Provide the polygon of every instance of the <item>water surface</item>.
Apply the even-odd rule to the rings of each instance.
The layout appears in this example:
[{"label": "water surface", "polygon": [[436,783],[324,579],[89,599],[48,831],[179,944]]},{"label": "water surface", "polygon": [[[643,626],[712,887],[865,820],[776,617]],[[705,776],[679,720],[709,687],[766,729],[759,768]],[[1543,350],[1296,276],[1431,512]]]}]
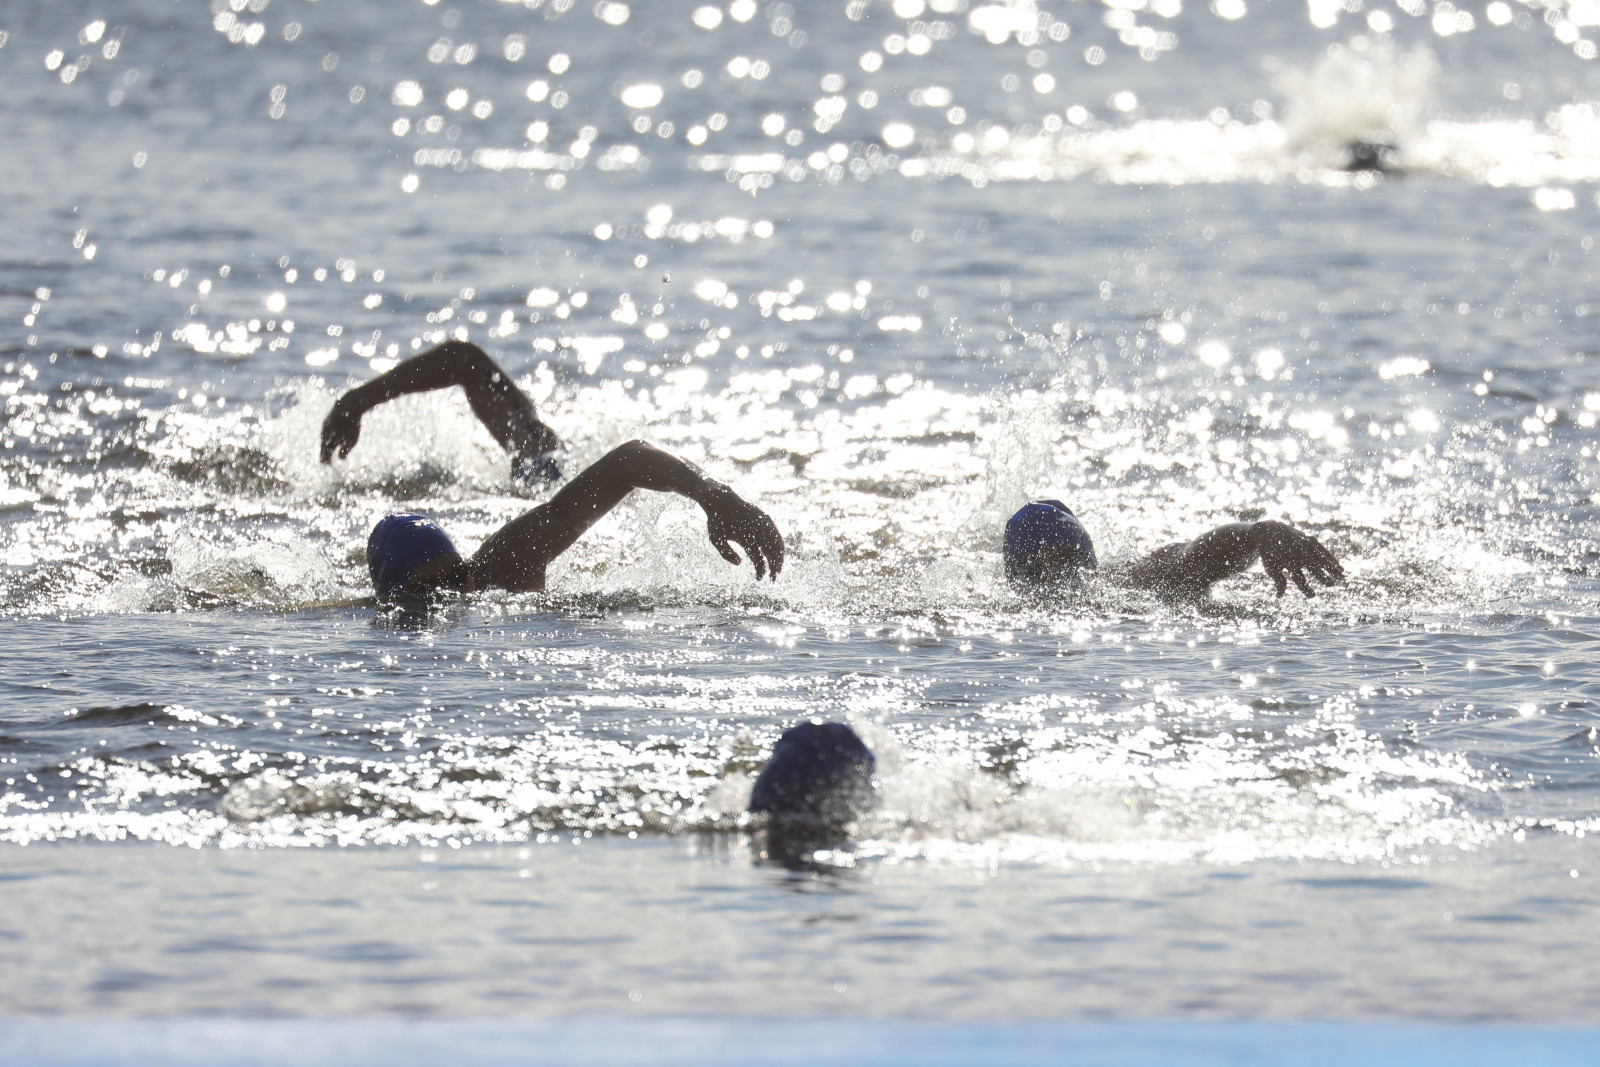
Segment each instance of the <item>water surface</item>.
[{"label": "water surface", "polygon": [[[1599,150],[1589,9],[1260,3],[683,5],[144,1],[23,6],[0,17],[7,226],[0,235],[1,546],[0,837],[35,919],[6,937],[5,1011],[314,1011],[526,1014],[626,1010],[916,1015],[1595,1018],[1583,978],[1597,780],[1596,365],[1589,327]],[[628,502],[554,566],[548,594],[486,597],[410,620],[377,612],[365,584],[365,532],[395,509],[433,513],[469,547],[536,501],[456,394],[411,398],[372,413],[349,461],[319,466],[316,433],[337,392],[451,336],[481,343],[530,392],[579,467],[635,436],[692,459],[773,514],[791,548],[781,581],[759,585],[711,552],[693,505],[650,495]],[[1316,535],[1343,559],[1350,580],[1314,600],[1276,600],[1259,572],[1218,586],[1212,605],[1175,606],[1105,584],[1045,605],[1006,591],[997,552],[1003,518],[1035,495],[1068,499],[1113,560],[1232,521],[1277,516]],[[846,841],[786,870],[742,811],[752,775],[780,730],[805,717],[851,721],[879,753],[883,806]],[[452,948],[499,906],[519,930],[549,910],[573,936],[507,973],[489,948]],[[430,858],[467,881],[448,919],[411,882]],[[317,890],[299,888],[318,870],[332,872],[350,916],[313,920]],[[856,918],[809,941],[794,899]],[[298,946],[246,983],[263,929]],[[659,934],[672,901],[702,910],[682,936]],[[164,908],[175,883],[192,892],[176,941]],[[308,972],[349,965],[336,994]],[[1363,144],[1389,169],[1348,169]]]}]

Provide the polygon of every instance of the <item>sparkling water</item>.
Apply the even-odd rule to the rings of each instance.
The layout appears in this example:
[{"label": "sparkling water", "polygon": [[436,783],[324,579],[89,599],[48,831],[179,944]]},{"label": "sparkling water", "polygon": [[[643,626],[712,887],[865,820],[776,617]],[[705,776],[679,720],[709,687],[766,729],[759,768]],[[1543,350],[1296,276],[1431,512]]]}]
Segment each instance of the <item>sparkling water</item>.
[{"label": "sparkling water", "polygon": [[[2,1011],[528,1014],[663,1011],[966,1016],[1184,1015],[1593,1019],[1600,730],[1598,370],[1590,326],[1600,155],[1595,4],[1214,0],[597,3],[68,0],[1,11],[0,391],[6,407],[0,470],[0,803]],[[349,460],[317,463],[319,425],[340,391],[451,337],[482,344],[533,398],[577,468],[638,437],[694,462],[773,514],[790,551],[775,585],[720,560],[692,503],[641,492],[552,566],[549,593],[483,596],[416,617],[379,612],[366,582],[365,533],[388,511],[426,511],[470,548],[538,501],[456,392],[405,398],[371,412]],[[1066,499],[1113,561],[1241,519],[1284,518],[1336,552],[1349,580],[1308,601],[1252,572],[1188,607],[1103,582],[1048,604],[1006,590],[998,550],[1005,516],[1037,496]],[[808,717],[851,722],[877,753],[882,805],[845,840],[781,865],[744,809],[753,775],[782,729]]]}]

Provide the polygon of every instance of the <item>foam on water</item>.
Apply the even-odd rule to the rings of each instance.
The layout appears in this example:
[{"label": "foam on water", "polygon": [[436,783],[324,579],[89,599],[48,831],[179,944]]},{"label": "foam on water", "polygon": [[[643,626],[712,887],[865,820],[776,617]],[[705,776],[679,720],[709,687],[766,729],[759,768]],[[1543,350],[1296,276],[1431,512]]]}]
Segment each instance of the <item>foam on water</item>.
[{"label": "foam on water", "polygon": [[[1584,671],[1600,606],[1594,537],[1596,378],[1588,326],[1599,145],[1587,6],[1179,3],[1042,6],[914,0],[824,8],[541,3],[365,9],[220,3],[132,3],[121,25],[69,4],[11,13],[0,57],[19,228],[5,236],[0,613],[19,643],[0,838],[131,838],[229,845],[523,841],[544,835],[744,833],[747,782],[784,723],[812,716],[851,720],[879,751],[884,807],[859,827],[851,863],[1421,862],[1534,827],[1574,835],[1591,830],[1594,686]],[[372,413],[348,462],[317,464],[318,427],[339,390],[451,336],[491,348],[569,445],[569,471],[638,436],[702,465],[775,515],[791,549],[782,581],[760,587],[713,555],[692,506],[654,497],[630,500],[553,567],[548,595],[489,597],[414,620],[375,614],[361,554],[372,521],[400,507],[434,513],[468,547],[537,501],[457,396],[409,397]],[[1319,536],[1345,561],[1350,581],[1313,601],[1275,601],[1259,574],[1220,586],[1216,605],[1177,607],[1105,582],[1057,604],[1016,598],[1000,582],[999,528],[1015,506],[1041,494],[1068,498],[1113,561],[1239,518],[1282,517]]]},{"label": "foam on water", "polygon": [[[153,761],[133,736],[106,752],[70,746],[17,780],[1,801],[6,839],[133,838],[222,845],[524,840],[528,835],[742,830],[748,782],[775,724],[805,716],[846,717],[868,732],[883,767],[883,809],[861,826],[849,862],[1236,862],[1272,858],[1388,861],[1478,845],[1506,834],[1505,776],[1459,749],[1416,745],[1406,737],[1407,690],[1394,691],[1381,734],[1363,725],[1362,695],[1323,666],[1294,673],[1334,686],[1331,698],[1190,696],[1123,666],[1099,695],[1092,670],[1063,677],[1064,691],[1031,696],[1003,666],[1006,646],[1092,657],[1096,648],[1185,647],[1198,663],[1206,643],[1327,642],[1353,627],[1490,627],[1540,582],[1568,614],[1594,610],[1585,532],[1550,525],[1541,556],[1526,553],[1530,515],[1550,489],[1531,484],[1512,515],[1483,506],[1504,495],[1498,459],[1482,467],[1482,443],[1501,423],[1466,423],[1441,447],[1389,446],[1356,415],[1298,420],[1258,393],[1240,402],[1062,380],[1015,403],[923,386],[866,392],[846,413],[784,403],[810,375],[754,374],[711,394],[694,371],[668,371],[654,394],[526,381],[583,464],[623,437],[642,432],[709,466],[781,517],[793,550],[783,583],[760,587],[710,554],[692,507],[647,497],[609,518],[554,569],[550,595],[496,598],[422,622],[416,654],[351,649],[329,661],[315,652],[196,647],[217,666],[289,679],[266,714],[319,743],[256,739],[261,711],[220,711],[217,698],[88,711],[146,723],[146,736],[202,731],[201,740]],[[367,597],[361,547],[371,518],[404,505],[438,514],[469,546],[533,502],[515,494],[504,459],[457,398],[415,398],[373,414],[351,463],[329,470],[313,458],[328,389],[302,382],[257,412],[150,411],[125,441],[151,462],[58,483],[20,453],[15,460],[48,507],[11,522],[15,545],[33,545],[32,580],[9,587],[12,617],[207,610],[322,612]],[[1104,584],[1063,605],[1025,603],[999,581],[998,527],[1031,486],[1070,497],[1113,557],[1132,555],[1238,514],[1276,513],[1316,531],[1346,559],[1351,581],[1313,602],[1274,602],[1260,578],[1229,585],[1219,610],[1176,609]],[[917,680],[864,681],[858,655],[805,675],[748,673],[735,650],[664,649],[655,636],[719,626],[781,651],[822,642],[891,647]],[[500,641],[481,631],[549,614],[621,620],[621,651]],[[967,676],[1001,690],[949,722],[932,693]],[[991,665],[916,664],[915,655],[976,645]],[[643,715],[670,735],[619,724],[609,737],[561,724]],[[38,407],[38,441],[80,416]],[[442,674],[449,713],[411,700]],[[484,689],[510,673],[526,695],[489,698]],[[1575,420],[1514,431],[1553,436],[1556,450]],[[376,687],[342,680],[352,669],[391,677]],[[129,519],[108,543],[107,502]],[[1268,670],[1244,666],[1237,685],[1255,688]],[[221,706],[262,701],[243,684]],[[738,709],[713,727],[701,720],[712,706]]]},{"label": "foam on water", "polygon": [[[662,678],[639,710],[687,722],[702,707],[734,698],[748,708],[847,706],[880,757],[882,808],[859,826],[853,862],[921,859],[944,863],[1242,862],[1260,859],[1414,860],[1439,847],[1470,848],[1509,832],[1503,821],[1474,816],[1472,808],[1500,786],[1462,758],[1429,751],[1399,751],[1364,730],[1353,698],[1284,716],[1288,724],[1263,730],[1262,708],[1241,701],[1193,702],[1167,695],[1113,711],[1094,700],[1058,696],[982,711],[986,726],[938,726],[911,731],[878,725],[898,707],[914,707],[916,693],[851,684],[801,701],[785,678],[713,683],[684,675]],[[454,718],[424,709],[397,721],[361,722],[330,708],[311,710],[312,737],[345,736],[335,747],[412,752],[402,758],[263,751],[212,742],[187,749],[165,765],[89,752],[40,771],[82,791],[80,804],[59,804],[22,785],[4,796],[5,839],[16,842],[88,837],[234,845],[524,840],[528,835],[707,831],[745,828],[749,780],[767,745],[746,734],[638,742],[598,739],[560,725],[568,711],[594,702],[573,697],[508,701]],[[244,719],[177,706],[90,710],[74,728],[105,729],[109,719],[148,719],[149,733],[197,728],[222,736],[247,728]],[[613,710],[633,703],[624,692],[600,701]],[[498,721],[506,734],[480,732]]]}]

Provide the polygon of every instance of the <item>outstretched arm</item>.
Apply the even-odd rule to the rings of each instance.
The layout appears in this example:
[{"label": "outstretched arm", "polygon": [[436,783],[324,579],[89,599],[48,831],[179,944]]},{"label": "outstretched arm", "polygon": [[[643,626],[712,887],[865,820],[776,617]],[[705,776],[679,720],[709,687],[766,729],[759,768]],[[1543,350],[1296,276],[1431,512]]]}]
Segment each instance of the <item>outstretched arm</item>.
[{"label": "outstretched arm", "polygon": [[1307,575],[1326,586],[1342,580],[1344,572],[1336,558],[1315,539],[1277,520],[1227,524],[1188,542],[1165,546],[1127,570],[1127,577],[1135,584],[1173,596],[1204,596],[1214,582],[1246,571],[1259,557],[1265,571],[1274,582],[1279,597],[1283,596],[1290,578],[1307,598],[1315,595]]},{"label": "outstretched arm", "polygon": [[474,586],[498,586],[521,592],[543,589],[546,565],[573,544],[587,530],[637,488],[676,493],[699,503],[707,515],[709,537],[714,547],[728,562],[738,565],[742,559],[732,544],[742,545],[760,580],[769,572],[775,581],[784,563],[784,542],[772,520],[760,509],[743,500],[727,486],[712,479],[691,464],[643,442],[633,440],[613,450],[578,475],[547,502],[510,521],[488,539],[470,562]]},{"label": "outstretched arm", "polygon": [[[344,459],[359,440],[361,418],[375,406],[402,395],[460,386],[464,389],[473,412],[510,455],[519,474],[525,464],[538,471],[550,462],[539,457],[560,447],[561,441],[538,417],[531,402],[483,350],[470,342],[449,341],[403,362],[386,373],[343,394],[325,420],[321,437],[321,461],[328,464],[335,454]],[[552,465],[549,470],[559,477]]]}]

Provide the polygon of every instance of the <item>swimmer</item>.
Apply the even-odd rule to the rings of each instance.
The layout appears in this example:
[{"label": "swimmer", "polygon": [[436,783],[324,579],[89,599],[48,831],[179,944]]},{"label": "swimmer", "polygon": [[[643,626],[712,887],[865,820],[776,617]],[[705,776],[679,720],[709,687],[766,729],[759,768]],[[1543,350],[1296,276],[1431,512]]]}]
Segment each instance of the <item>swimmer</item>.
[{"label": "swimmer", "polygon": [[482,349],[468,341],[448,341],[405,361],[373,379],[340,395],[321,430],[321,461],[328,464],[335,455],[345,459],[360,439],[361,420],[367,411],[398,396],[461,386],[474,413],[512,458],[513,474],[520,479],[560,480],[561,472],[552,457],[563,446],[559,438],[540,420],[532,404],[511,379]]},{"label": "swimmer", "polygon": [[755,841],[760,859],[796,871],[834,873],[836,861],[818,856],[847,845],[853,825],[876,807],[875,757],[850,726],[832,722],[802,722],[783,733],[752,787],[748,811],[766,818]]},{"label": "swimmer", "polygon": [[[470,557],[463,556],[443,528],[428,518],[411,513],[386,516],[372,529],[367,546],[369,572],[380,602],[427,599],[443,593],[499,588],[515,592],[543,591],[547,566],[636,488],[675,493],[698,503],[706,513],[708,537],[719,554],[736,566],[744,561],[733,546],[741,545],[759,580],[769,575],[775,581],[784,564],[784,540],[767,514],[691,464],[641,441],[630,441],[612,450],[561,488],[551,499],[504,524]],[[340,397],[322,427],[322,462],[347,455],[358,440],[361,416],[374,405],[400,395],[460,385],[465,389],[473,411],[514,459],[543,478],[560,477],[550,456],[560,441],[538,418],[531,403],[481,349],[464,342],[449,342],[420,355]]]},{"label": "swimmer", "polygon": [[876,805],[875,756],[850,726],[833,722],[804,722],[784,731],[753,785],[748,810],[754,814],[766,814],[772,820],[821,828],[844,827]]},{"label": "swimmer", "polygon": [[[1168,599],[1202,599],[1209,595],[1212,583],[1247,571],[1258,559],[1282,598],[1291,579],[1307,599],[1315,595],[1310,578],[1328,587],[1344,579],[1343,567],[1319,541],[1276,519],[1226,524],[1190,541],[1168,545],[1131,564],[1108,569],[1109,576],[1125,584],[1152,591]],[[1046,593],[1072,587],[1099,567],[1092,540],[1078,518],[1059,500],[1037,500],[1026,505],[1013,515],[1005,527],[1003,550],[1006,579],[1016,587]]]}]

